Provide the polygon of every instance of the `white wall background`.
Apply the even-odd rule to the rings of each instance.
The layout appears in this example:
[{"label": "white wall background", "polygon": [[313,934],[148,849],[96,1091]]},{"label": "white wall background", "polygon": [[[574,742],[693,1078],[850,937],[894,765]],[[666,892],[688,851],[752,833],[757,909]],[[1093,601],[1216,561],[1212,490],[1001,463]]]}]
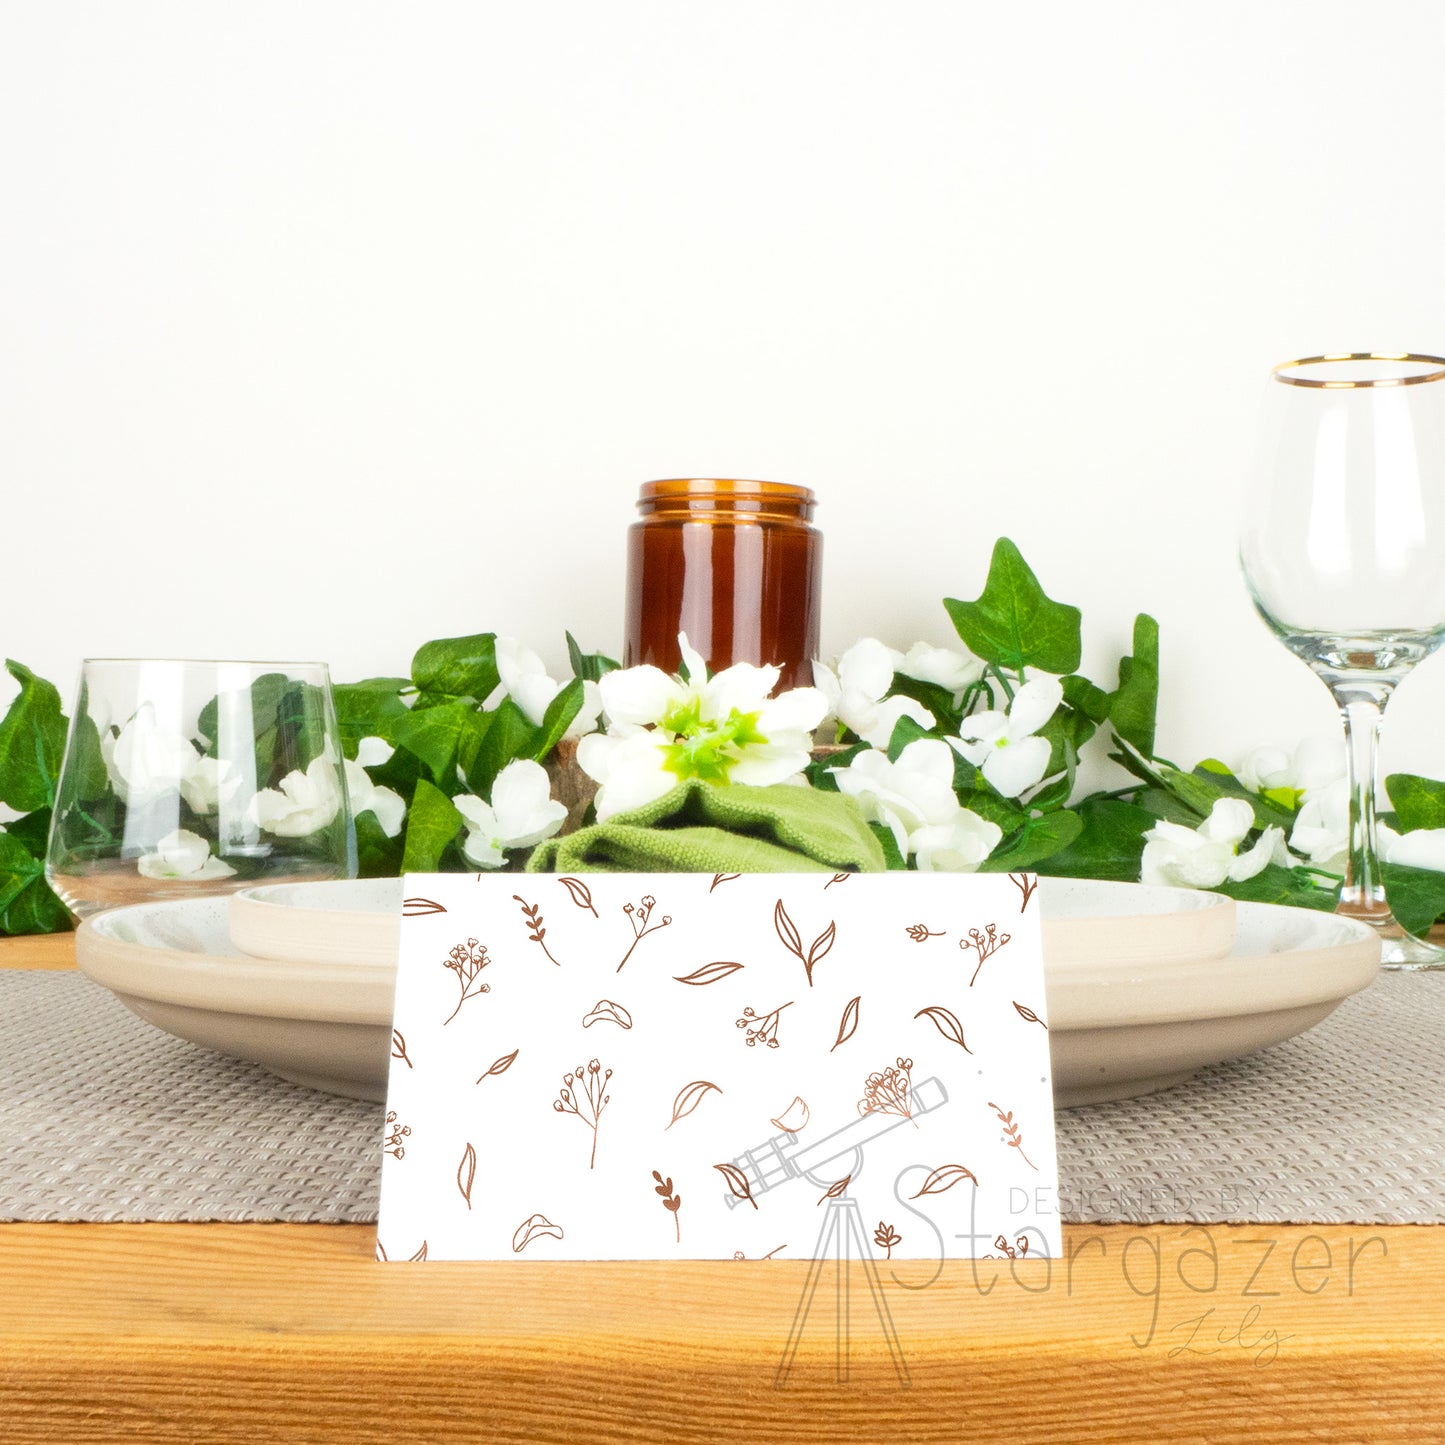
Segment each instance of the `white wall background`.
[{"label": "white wall background", "polygon": [[[82,654],[324,656],[340,679],[403,668],[421,639],[489,628],[519,633],[558,662],[564,625],[593,647],[619,644],[624,532],[640,480],[691,473],[768,477],[816,487],[827,544],[824,644],[835,651],[865,629],[899,642],[948,636],[940,595],[976,595],[994,536],[1013,535],[1054,594],[1084,607],[1088,663],[1102,682],[1140,607],[1162,620],[1166,698],[1160,748],[1183,761],[1333,727],[1328,695],[1255,620],[1234,566],[1234,519],[1268,366],[1318,349],[1445,348],[1440,98],[1445,16],[1437,0],[1043,4],[740,0],[718,3],[46,3],[0,0],[0,647],[68,686]],[[1409,681],[1393,710],[1387,763],[1445,773],[1445,661]]]}]

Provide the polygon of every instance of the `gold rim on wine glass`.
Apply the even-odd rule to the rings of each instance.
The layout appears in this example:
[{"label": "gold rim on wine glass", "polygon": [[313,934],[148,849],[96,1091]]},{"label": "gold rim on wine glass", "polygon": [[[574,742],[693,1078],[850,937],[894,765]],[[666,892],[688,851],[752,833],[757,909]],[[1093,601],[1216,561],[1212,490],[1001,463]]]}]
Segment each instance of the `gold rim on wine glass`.
[{"label": "gold rim on wine glass", "polygon": [[[1314,356],[1287,361],[1272,368],[1272,379],[1288,385],[1316,389],[1361,389],[1415,385],[1445,379],[1445,357],[1416,353],[1337,353]],[[1284,374],[1303,367],[1348,362],[1380,362],[1415,364],[1433,368],[1414,375],[1339,379],[1293,376]]]}]

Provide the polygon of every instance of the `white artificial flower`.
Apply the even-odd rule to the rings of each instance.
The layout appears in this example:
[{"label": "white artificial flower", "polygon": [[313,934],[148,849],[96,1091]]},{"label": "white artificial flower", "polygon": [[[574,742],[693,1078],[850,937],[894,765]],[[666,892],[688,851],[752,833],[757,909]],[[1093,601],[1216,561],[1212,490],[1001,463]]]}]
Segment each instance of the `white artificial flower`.
[{"label": "white artificial flower", "polygon": [[505,849],[532,846],[557,833],[566,819],[566,806],[551,799],[549,779],[545,769],[535,761],[518,759],[503,768],[493,783],[491,804],[472,794],[460,795],[451,800],[466,822],[467,834],[461,845],[464,856],[477,868],[500,868],[506,863]]},{"label": "white artificial flower", "polygon": [[910,836],[910,845],[915,853],[918,871],[975,872],[1002,839],[1002,830],[998,825],[964,808],[960,808],[951,824],[918,829]]},{"label": "white artificial flower", "polygon": [[1228,881],[1242,882],[1259,874],[1273,862],[1289,867],[1292,862],[1285,846],[1282,828],[1267,827],[1253,847],[1241,855],[1237,848],[1254,826],[1254,810],[1245,799],[1217,799],[1208,818],[1196,829],[1164,821],[1146,832],[1141,867],[1141,881],[1146,884],[1209,889]]},{"label": "white artificial flower", "polygon": [[1050,741],[1036,735],[1050,720],[1064,698],[1060,681],[1048,675],[1028,682],[1018,689],[1006,712],[990,710],[963,719],[958,738],[948,740],[963,757],[980,768],[986,781],[1003,797],[1016,798],[1040,782],[1047,772],[1051,753]]},{"label": "white artificial flower", "polygon": [[305,772],[294,770],[283,777],[278,789],[262,789],[256,793],[247,811],[249,816],[260,828],[277,836],[292,837],[308,836],[330,825],[341,811],[342,795],[335,765],[328,756],[315,758]]},{"label": "white artificial flower", "polygon": [[1379,847],[1385,861],[1392,864],[1436,871],[1445,871],[1445,829],[1421,829],[1400,835],[1382,824],[1379,828]]},{"label": "white artificial flower", "polygon": [[195,746],[179,733],[164,731],[157,724],[154,709],[149,703],[142,705],[114,739],[107,731],[102,734],[102,754],[116,797],[133,807],[141,807],[178,790],[200,760]]},{"label": "white artificial flower", "polygon": [[1310,789],[1296,816],[1289,838],[1290,848],[1308,858],[1314,866],[1333,872],[1342,872],[1349,853],[1350,833],[1350,799],[1347,779],[1342,777],[1326,785]]},{"label": "white artificial flower", "polygon": [[847,767],[829,769],[841,793],[856,799],[866,820],[880,822],[892,831],[900,853],[906,858],[911,851],[911,837],[920,829],[952,826],[960,809],[953,787],[954,758],[947,744],[937,739],[919,739],[903,749],[896,762],[890,761],[885,751],[874,749],[858,754]]},{"label": "white artificial flower", "polygon": [[232,799],[241,786],[242,780],[229,761],[207,757],[197,757],[180,783],[180,791],[187,805],[198,815],[207,815]]},{"label": "white artificial flower", "polygon": [[1287,789],[1306,794],[1327,787],[1343,777],[1345,772],[1344,753],[1339,740],[1315,737],[1302,740],[1292,752],[1279,745],[1266,745],[1251,750],[1234,771],[1240,782],[1252,791]]},{"label": "white artificial flower", "polygon": [[395,751],[393,746],[379,737],[363,737],[358,741],[356,761],[364,767],[380,766],[388,761]]},{"label": "white artificial flower", "polygon": [[895,670],[909,677],[937,685],[952,693],[955,706],[961,701],[965,690],[982,676],[984,664],[981,660],[959,650],[939,647],[920,641],[913,645],[898,664]]},{"label": "white artificial flower", "polygon": [[360,762],[346,760],[343,765],[353,818],[369,811],[374,814],[385,836],[394,838],[400,833],[406,813],[406,801],[392,789],[374,784]]},{"label": "white artificial flower", "polygon": [[[514,637],[497,637],[495,644],[495,653],[501,689],[515,701],[534,726],[541,726],[549,705],[566,684],[550,677],[540,656]],[[584,679],[582,706],[565,733],[565,738],[578,738],[595,730],[602,705],[601,692],[596,683]]]},{"label": "white artificial flower", "polygon": [[918,701],[904,696],[886,697],[904,660],[903,655],[874,638],[862,638],[840,657],[836,672],[818,661],[813,662],[814,681],[828,703],[826,716],[833,716],[871,747],[887,748],[898,720],[906,715],[925,729],[934,726],[934,715]]},{"label": "white artificial flower", "polygon": [[220,858],[212,855],[206,839],[188,830],[176,830],[159,839],[154,852],[142,855],[137,861],[137,869],[142,876],[157,880],[198,881],[212,880],[233,876],[236,870]]},{"label": "white artificial flower", "polygon": [[580,768],[601,785],[595,802],[599,821],[648,803],[686,779],[697,778],[712,784],[772,785],[793,782],[810,761],[812,734],[826,713],[826,700],[817,689],[800,688],[772,697],[781,669],[739,662],[708,678],[705,662],[683,634],[678,637],[688,678],[671,677],[650,664],[606,673],[599,684],[609,732],[582,737],[577,755]]}]

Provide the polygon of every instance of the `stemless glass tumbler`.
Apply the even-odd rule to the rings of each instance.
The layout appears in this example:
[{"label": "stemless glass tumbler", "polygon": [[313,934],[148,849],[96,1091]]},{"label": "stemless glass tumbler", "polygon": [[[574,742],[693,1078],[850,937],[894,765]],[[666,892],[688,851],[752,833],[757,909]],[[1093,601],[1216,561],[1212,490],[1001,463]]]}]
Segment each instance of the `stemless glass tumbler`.
[{"label": "stemless glass tumbler", "polygon": [[314,880],[355,876],[355,841],[327,667],[323,664],[93,658],[83,664],[52,818],[46,872],[54,892],[80,917],[122,904],[204,893],[228,892],[263,882]]},{"label": "stemless glass tumbler", "polygon": [[1439,967],[1445,952],[1396,930],[1387,902],[1376,841],[1377,749],[1384,709],[1402,678],[1445,639],[1445,358],[1408,353],[1349,353],[1308,358],[1276,366],[1268,385],[1261,445],[1241,535],[1240,562],[1257,611],[1281,642],[1323,680],[1339,706],[1345,730],[1350,796],[1348,859],[1339,911],[1388,932],[1383,942],[1385,966]]}]

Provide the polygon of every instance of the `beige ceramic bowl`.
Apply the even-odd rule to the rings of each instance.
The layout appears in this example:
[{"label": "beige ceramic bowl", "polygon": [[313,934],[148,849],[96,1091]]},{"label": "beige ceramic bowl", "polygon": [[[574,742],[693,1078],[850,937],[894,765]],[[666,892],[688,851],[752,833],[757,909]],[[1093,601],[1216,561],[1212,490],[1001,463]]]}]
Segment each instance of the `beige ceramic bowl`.
[{"label": "beige ceramic bowl", "polygon": [[[1057,1101],[1062,1107],[1146,1093],[1180,1082],[1203,1065],[1254,1052],[1310,1027],[1375,976],[1380,944],[1369,929],[1331,915],[1213,899],[1209,895],[1131,885],[1043,879],[1040,891],[1044,915],[1047,1000]],[[141,905],[96,915],[77,934],[78,964],[137,1014],[170,1033],[261,1064],[288,1079],[337,1093],[380,1101],[385,1095],[401,884],[390,881],[273,886],[233,897]],[[244,939],[248,947],[290,952],[291,960],[250,956],[235,945]]]}]

